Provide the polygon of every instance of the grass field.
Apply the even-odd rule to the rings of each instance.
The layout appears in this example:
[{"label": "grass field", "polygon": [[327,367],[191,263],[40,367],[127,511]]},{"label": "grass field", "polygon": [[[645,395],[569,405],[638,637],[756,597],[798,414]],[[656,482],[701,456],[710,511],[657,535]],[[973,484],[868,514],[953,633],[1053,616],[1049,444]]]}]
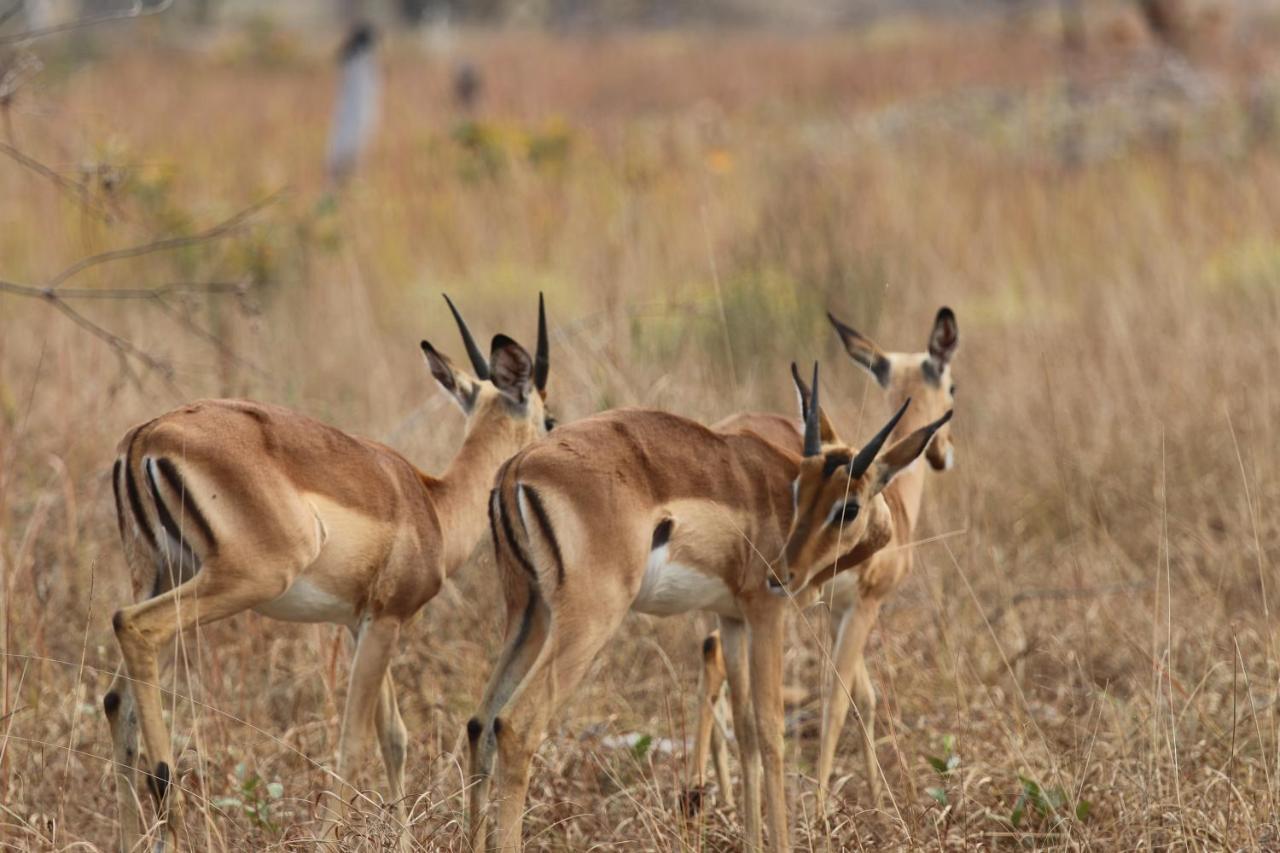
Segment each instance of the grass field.
[{"label": "grass field", "polygon": [[[886,610],[870,652],[883,721],[878,753],[892,797],[873,808],[851,729],[836,767],[844,782],[834,815],[815,818],[811,779],[827,617],[812,609],[791,628],[786,682],[801,689],[788,749],[795,843],[802,849],[1093,847],[1099,849],[1280,849],[1280,241],[1280,19],[1238,20],[1190,63],[1172,62],[1117,23],[1082,57],[1068,59],[1039,24],[888,22],[861,32],[819,36],[724,33],[579,36],[462,33],[453,48],[481,68],[486,88],[476,113],[462,116],[449,102],[451,60],[406,37],[388,42],[382,128],[363,170],[338,198],[325,195],[323,161],[333,78],[326,51],[333,42],[261,27],[194,45],[159,27],[135,25],[73,60],[64,42],[45,42],[42,71],[13,101],[2,140],[70,180],[65,187],[10,157],[0,157],[0,281],[39,288],[82,257],[199,233],[266,198],[267,206],[218,237],[87,267],[67,279],[65,303],[0,292],[0,554],[4,658],[0,713],[0,848],[111,848],[114,802],[100,699],[117,657],[108,619],[131,595],[113,518],[109,472],[116,442],[128,427],[193,397],[235,395],[276,402],[394,445],[426,471],[439,472],[461,440],[462,418],[433,384],[416,348],[420,337],[463,355],[439,293],[449,291],[481,338],[501,330],[532,346],[537,291],[546,292],[552,326],[551,408],[565,421],[620,404],[660,407],[708,421],[742,409],[793,409],[787,363],[822,358],[825,402],[847,435],[863,437],[884,415],[874,384],[845,357],[823,316],[828,307],[890,349],[922,349],[936,308],[948,303],[959,317],[957,469],[929,478],[915,571]],[[188,638],[171,676],[183,784],[196,802],[192,835],[213,850],[301,847],[316,829],[325,771],[335,747],[348,652],[338,628],[287,625],[244,614]],[[538,752],[525,836],[534,849],[736,849],[738,819],[719,807],[689,825],[676,817],[684,740],[693,730],[700,640],[710,621],[630,617]],[[502,610],[486,544],[415,623],[393,668],[411,735],[412,838],[424,850],[461,847],[463,732],[497,650]],[[344,829],[351,847],[375,850],[386,823],[372,807]],[[85,330],[77,316],[123,337],[142,357]],[[123,299],[120,289],[165,286],[161,295]]]}]

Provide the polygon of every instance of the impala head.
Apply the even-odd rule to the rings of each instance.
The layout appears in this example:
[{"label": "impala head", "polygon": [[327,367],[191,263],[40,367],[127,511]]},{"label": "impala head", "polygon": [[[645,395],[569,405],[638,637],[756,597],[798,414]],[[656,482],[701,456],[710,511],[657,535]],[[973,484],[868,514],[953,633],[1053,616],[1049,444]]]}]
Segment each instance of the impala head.
[{"label": "impala head", "polygon": [[[883,351],[872,341],[829,313],[829,320],[839,334],[848,353],[854,361],[866,369],[887,392],[891,405],[900,406],[904,400],[911,399],[914,417],[930,421],[939,418],[954,407],[955,387],[951,370],[951,363],[958,348],[958,328],[955,316],[950,308],[944,307],[937,312],[926,351],[914,353],[890,353]],[[949,426],[944,426],[937,431],[925,453],[931,467],[939,471],[948,469],[953,465],[954,451]]]},{"label": "impala head", "polygon": [[460,369],[428,342],[422,340],[421,347],[434,379],[458,404],[468,419],[468,429],[480,422],[509,422],[521,430],[527,428],[526,442],[552,429],[556,423],[545,407],[546,387],[549,370],[549,351],[543,298],[539,296],[537,355],[532,358],[521,345],[504,334],[494,335],[487,359],[483,354],[458,310],[446,294],[445,299],[455,319],[470,361],[472,372]]},{"label": "impala head", "polygon": [[837,440],[819,405],[818,369],[815,363],[811,394],[793,368],[805,423],[804,454],[793,488],[794,512],[778,578],[770,578],[770,586],[778,591],[785,585],[793,595],[804,589],[815,572],[831,565],[861,546],[883,547],[892,536],[892,521],[888,507],[879,494],[896,476],[915,461],[951,418],[950,411],[885,449],[889,436],[912,403],[909,398],[867,444],[857,451]]}]

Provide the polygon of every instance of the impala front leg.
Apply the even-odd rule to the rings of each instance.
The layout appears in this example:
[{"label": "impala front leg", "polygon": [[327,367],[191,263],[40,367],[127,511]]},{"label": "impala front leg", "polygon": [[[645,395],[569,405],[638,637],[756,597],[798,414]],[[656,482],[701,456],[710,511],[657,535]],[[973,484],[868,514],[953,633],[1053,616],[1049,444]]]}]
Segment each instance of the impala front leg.
[{"label": "impala front leg", "polygon": [[769,833],[770,849],[785,852],[791,848],[787,812],[784,757],[784,711],[781,686],[783,674],[782,657],[783,630],[785,613],[782,600],[776,599],[759,605],[749,616],[750,639],[751,687],[757,734],[763,771],[765,815]]},{"label": "impala front leg", "polygon": [[136,764],[138,757],[138,723],[133,694],[126,678],[122,677],[123,663],[117,670],[103,698],[103,705],[110,729],[113,749],[113,774],[115,778],[119,821],[118,847],[121,853],[128,853],[134,849],[141,832],[141,819],[136,789]]},{"label": "impala front leg", "polygon": [[359,761],[368,755],[370,737],[375,727],[375,716],[388,672],[389,663],[399,636],[400,622],[391,618],[367,618],[360,627],[341,727],[335,772],[338,779],[338,800],[336,814],[327,819],[321,837],[332,840],[338,824],[349,812],[346,786],[359,790],[355,784]]},{"label": "impala front leg", "polygon": [[407,730],[399,710],[394,684],[389,669],[384,678],[377,706],[376,719],[377,734],[388,779],[393,816],[400,827],[399,846],[401,850],[408,850],[408,838],[406,832],[406,818],[404,782],[404,773],[407,745]]},{"label": "impala front leg", "polygon": [[749,850],[760,850],[762,843],[760,785],[760,756],[751,689],[751,681],[747,647],[746,625],[739,620],[721,619],[721,638],[736,738],[738,746],[742,778],[742,804],[741,815],[744,826],[744,846]]},{"label": "impala front leg", "polygon": [[882,598],[861,597],[852,610],[847,611],[840,625],[833,657],[835,672],[832,688],[824,708],[817,775],[819,811],[826,810],[835,753],[852,699],[856,706],[868,777],[873,804],[878,804],[881,794],[880,769],[875,750],[875,693],[866,667],[865,647],[881,607]]}]

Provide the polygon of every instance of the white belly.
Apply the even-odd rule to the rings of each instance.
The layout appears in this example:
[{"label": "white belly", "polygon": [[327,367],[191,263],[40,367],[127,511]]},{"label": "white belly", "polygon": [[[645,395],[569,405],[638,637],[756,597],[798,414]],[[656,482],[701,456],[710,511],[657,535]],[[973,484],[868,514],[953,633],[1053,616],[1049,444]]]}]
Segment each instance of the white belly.
[{"label": "white belly", "polygon": [[631,607],[633,611],[659,616],[665,616],[700,610],[710,611],[724,616],[735,617],[740,615],[735,601],[727,586],[716,576],[668,560],[668,547],[664,545],[650,553],[641,587]]},{"label": "white belly", "polygon": [[322,589],[304,576],[295,580],[281,596],[254,609],[259,613],[278,620],[296,622],[350,624],[355,620],[356,614],[348,601]]}]

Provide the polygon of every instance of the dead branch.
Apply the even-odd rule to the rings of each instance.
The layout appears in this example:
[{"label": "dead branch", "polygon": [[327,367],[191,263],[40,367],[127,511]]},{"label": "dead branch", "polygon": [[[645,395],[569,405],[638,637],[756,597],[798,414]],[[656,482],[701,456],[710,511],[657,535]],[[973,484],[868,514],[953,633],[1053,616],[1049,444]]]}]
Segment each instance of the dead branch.
[{"label": "dead branch", "polygon": [[87,269],[102,264],[172,250],[215,240],[228,235],[257,213],[274,202],[283,194],[284,190],[278,190],[227,219],[202,232],[193,235],[163,239],[123,249],[111,250],[86,257],[66,268],[48,281],[46,287],[50,291],[56,290],[65,282]]},{"label": "dead branch", "polygon": [[24,153],[12,145],[0,141],[0,151],[27,169],[48,179],[66,195],[90,212],[98,216],[108,223],[114,222],[115,217],[111,212],[97,204],[87,187],[66,178],[47,166]]},{"label": "dead branch", "polygon": [[0,293],[45,301],[82,329],[105,343],[117,356],[126,375],[138,387],[142,380],[133,369],[133,361],[157,375],[176,396],[183,396],[174,379],[174,368],[168,361],[151,354],[131,341],[94,322],[70,304],[70,299],[97,299],[148,300],[177,320],[186,329],[217,348],[220,353],[263,376],[267,375],[261,368],[238,356],[212,334],[166,301],[164,297],[179,293],[223,294],[246,292],[249,281],[181,282],[169,283],[147,288],[98,289],[86,288],[58,289],[61,284],[91,267],[117,260],[142,256],[212,241],[227,236],[282,195],[283,190],[276,192],[210,228],[195,235],[159,240],[131,247],[99,253],[82,259],[64,269],[41,287],[0,280]]},{"label": "dead branch", "polygon": [[150,8],[145,7],[142,0],[136,0],[129,9],[84,18],[40,29],[21,31],[16,33],[0,36],[0,44],[20,42],[106,23],[151,16],[163,13],[172,5],[173,0],[164,0]]}]

